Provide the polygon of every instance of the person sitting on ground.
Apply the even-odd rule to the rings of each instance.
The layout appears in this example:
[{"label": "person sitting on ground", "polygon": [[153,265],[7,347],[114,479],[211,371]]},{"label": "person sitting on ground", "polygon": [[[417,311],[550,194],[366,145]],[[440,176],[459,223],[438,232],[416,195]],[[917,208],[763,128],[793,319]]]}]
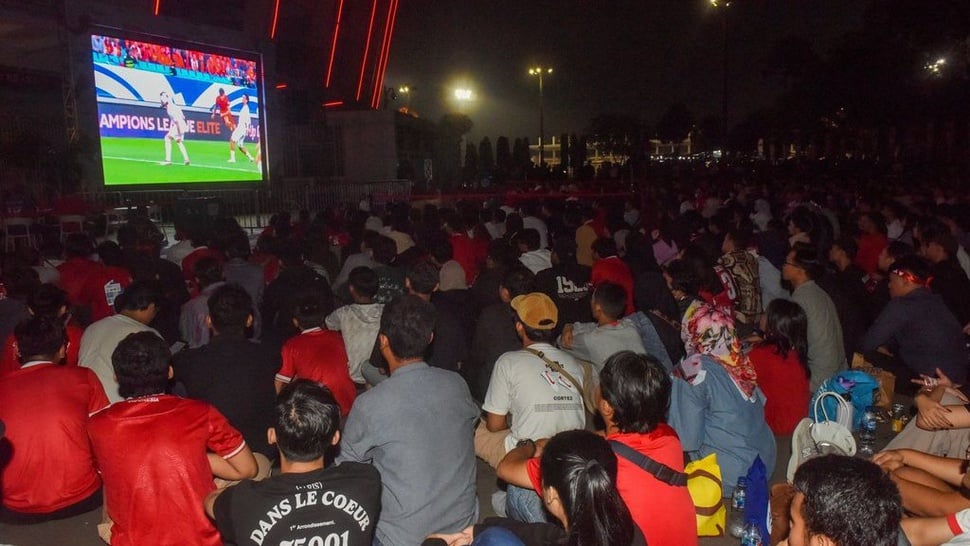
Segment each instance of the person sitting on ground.
[{"label": "person sitting on ground", "polygon": [[[28,309],[31,317],[48,317],[64,324],[68,342],[63,363],[68,366],[77,366],[80,343],[84,330],[70,321],[69,306],[66,292],[53,284],[42,284],[27,299]],[[21,369],[20,352],[16,342],[16,336],[11,335],[6,338],[0,357],[0,376]]]},{"label": "person sitting on ground", "polygon": [[69,517],[93,510],[102,504],[101,483],[87,438],[86,428],[88,415],[108,406],[108,400],[96,375],[90,369],[60,365],[67,350],[67,337],[62,320],[48,315],[36,315],[16,327],[14,336],[22,367],[0,378],[0,418],[7,426],[7,444],[0,449],[0,459],[4,460],[0,477],[3,484],[0,521],[33,523]]},{"label": "person sitting on ground", "polygon": [[457,534],[431,535],[423,546],[458,545],[519,544],[527,546],[628,546],[645,546],[646,542],[641,531],[634,522],[615,485],[617,477],[617,459],[606,440],[592,432],[581,430],[572,430],[559,433],[548,441],[540,456],[541,474],[536,482],[541,491],[542,502],[559,523],[524,523],[502,518],[488,518],[482,523],[465,529]]},{"label": "person sitting on ground", "polygon": [[758,261],[756,257],[747,251],[752,237],[750,230],[735,228],[725,234],[721,249],[723,253],[717,263],[724,271],[732,277],[733,283],[738,291],[733,301],[733,310],[739,332],[743,337],[751,332],[757,325],[762,311],[762,300]]},{"label": "person sitting on ground", "polygon": [[[205,499],[205,510],[213,518],[224,542],[241,545],[246,539],[265,544],[299,543],[318,536],[324,543],[335,540],[341,544],[367,546],[371,545],[380,512],[381,477],[372,465],[348,462],[333,467],[326,464],[327,456],[340,442],[340,407],[328,389],[308,379],[296,379],[283,387],[273,412],[273,425],[267,433],[270,442],[278,449],[281,473],[261,481],[245,480],[236,485],[211,492]],[[286,506],[285,513],[266,530],[263,526],[267,514],[282,506]],[[313,532],[323,526],[327,533]]]},{"label": "person sitting on ground", "polygon": [[98,377],[110,401],[115,403],[123,399],[118,391],[118,383],[111,362],[111,355],[121,340],[132,333],[147,331],[160,337],[157,331],[147,325],[152,321],[158,311],[159,294],[153,285],[142,282],[136,282],[129,286],[116,300],[115,304],[118,314],[107,317],[87,327],[81,339],[79,354],[79,365],[92,369]]},{"label": "person sitting on ground", "polygon": [[804,243],[796,243],[788,255],[782,271],[783,278],[791,283],[793,287],[791,299],[803,309],[808,321],[807,329],[808,341],[808,364],[811,370],[810,389],[814,392],[824,380],[847,368],[842,328],[835,305],[831,298],[815,281],[823,275],[824,267],[815,246]]},{"label": "person sitting on ground", "polygon": [[629,267],[620,258],[617,254],[616,245],[612,238],[602,237],[593,242],[592,247],[594,261],[591,272],[591,282],[594,288],[604,281],[609,281],[621,285],[626,292],[626,303],[623,317],[635,311],[633,299],[634,281]]},{"label": "person sitting on ground", "polygon": [[356,397],[356,388],[349,374],[348,361],[343,339],[340,333],[322,327],[329,306],[322,294],[310,292],[300,298],[293,320],[295,326],[301,333],[289,339],[283,346],[281,356],[282,364],[275,377],[276,390],[278,393],[289,383],[298,378],[308,379],[327,387],[340,404],[340,417],[345,417],[349,412]]},{"label": "person sitting on ground", "polygon": [[73,305],[78,306],[82,301],[82,292],[88,277],[93,271],[100,267],[98,263],[91,259],[95,252],[94,241],[85,233],[72,233],[66,236],[64,249],[66,260],[57,267],[60,278],[60,286],[68,293],[68,300]]},{"label": "person sitting on ground", "polygon": [[114,303],[118,295],[132,283],[132,275],[124,266],[124,258],[122,250],[118,244],[112,241],[104,241],[97,246],[97,251],[101,261],[101,266],[91,271],[84,283],[78,304],[90,311],[90,318],[93,323],[115,313]]},{"label": "person sitting on ground", "polygon": [[598,372],[609,357],[617,352],[626,350],[636,353],[646,353],[640,334],[633,322],[623,317],[627,296],[622,286],[606,281],[599,284],[594,290],[590,304],[595,322],[565,324],[557,343],[576,358],[591,362]]},{"label": "person sitting on ground", "polygon": [[917,378],[919,374],[932,376],[938,367],[957,384],[963,384],[967,377],[967,353],[961,326],[946,306],[941,297],[929,290],[930,270],[928,264],[918,256],[907,256],[894,261],[889,274],[889,288],[892,298],[866,333],[860,344],[860,349],[868,357],[882,346],[897,358],[879,358],[875,355],[880,366],[893,372],[897,376],[896,392],[912,392],[910,380]]},{"label": "person sitting on ground", "polygon": [[166,342],[151,332],[138,332],[125,337],[113,351],[111,359],[123,400],[93,415],[88,424],[88,435],[104,483],[105,515],[111,520],[99,525],[99,535],[109,544],[123,546],[149,544],[192,544],[218,546],[222,543],[218,532],[204,512],[203,500],[215,487],[213,476],[228,480],[252,479],[257,473],[257,463],[241,434],[212,406],[207,403],[164,394],[173,370],[169,364],[171,356]]},{"label": "person sitting on ground", "polygon": [[[212,330],[212,339],[208,344],[196,349],[187,349],[176,354],[173,360],[174,377],[184,387],[188,397],[210,403],[227,418],[231,425],[239,430],[252,450],[267,458],[275,456],[275,450],[266,440],[265,431],[270,425],[270,416],[275,399],[274,378],[280,367],[280,354],[276,348],[265,343],[252,342],[246,338],[246,329],[252,326],[252,301],[244,289],[234,284],[225,284],[214,291],[208,299],[206,326]],[[259,457],[258,462],[268,468],[268,461]]]},{"label": "person sitting on ground", "polygon": [[590,311],[590,300],[592,289],[590,282],[591,267],[578,264],[576,260],[576,245],[574,237],[566,235],[560,235],[554,238],[552,252],[550,256],[552,267],[541,271],[536,276],[536,288],[552,299],[559,310],[562,323],[567,324],[574,322],[588,322],[592,317]]},{"label": "person sitting on ground", "polygon": [[453,371],[459,371],[468,354],[467,335],[462,326],[463,320],[453,312],[449,306],[435,303],[431,296],[438,290],[439,284],[438,270],[428,259],[418,261],[409,268],[406,275],[405,284],[409,294],[418,297],[434,306],[436,318],[431,346],[427,361],[432,366]]},{"label": "person sitting on ground", "polygon": [[371,268],[360,266],[351,271],[348,277],[348,288],[354,303],[337,308],[327,316],[324,323],[328,329],[340,331],[347,354],[349,372],[352,379],[359,387],[367,383],[361,369],[369,359],[378,336],[379,326],[384,304],[373,302],[378,290],[378,276]]},{"label": "person sitting on ground", "polygon": [[388,304],[382,314],[378,339],[382,356],[388,367],[389,378],[358,397],[347,420],[337,461],[369,462],[380,472],[383,489],[381,514],[377,524],[375,544],[390,546],[420,543],[423,538],[434,532],[457,532],[472,524],[477,516],[476,469],[472,431],[479,412],[463,380],[457,374],[428,366],[423,356],[431,341],[435,319],[432,305],[415,296],[405,295]]},{"label": "person sitting on ground", "polygon": [[970,280],[955,258],[959,244],[948,227],[939,221],[922,221],[919,225],[919,254],[930,262],[932,279],[930,283],[931,289],[942,297],[944,302],[957,320],[966,328],[970,325]]},{"label": "person sitting on ground", "polygon": [[[482,408],[484,412],[483,424],[476,430],[476,453],[494,468],[508,452],[521,440],[550,437],[560,431],[581,428],[586,424],[582,390],[583,368],[570,354],[553,346],[558,318],[558,311],[552,301],[544,294],[536,292],[516,297],[510,303],[515,315],[515,330],[520,339],[520,349],[503,354],[496,362]],[[556,363],[579,384],[575,384],[546,360]]]},{"label": "person sitting on ground", "polygon": [[199,290],[198,294],[182,306],[179,319],[179,328],[181,337],[191,349],[202,347],[208,343],[210,338],[209,327],[207,323],[208,309],[207,303],[212,294],[219,288],[225,285],[222,269],[222,262],[212,257],[205,257],[195,262],[195,281]]},{"label": "person sitting on ground", "polygon": [[807,461],[800,466],[794,476],[795,495],[790,507],[790,530],[788,538],[779,546],[805,546],[820,545],[843,546],[897,546],[902,512],[899,493],[889,479],[872,463],[861,459],[837,455],[824,455]]},{"label": "person sitting on ground", "polygon": [[748,356],[756,372],[757,380],[767,399],[765,406],[765,420],[776,435],[791,435],[800,420],[806,416],[811,396],[809,388],[810,369],[807,364],[807,317],[799,305],[791,301],[778,299],[771,302],[768,306],[764,322],[764,339],[753,347]]},{"label": "person sitting on ground", "polygon": [[[609,358],[599,375],[600,396],[597,403],[597,409],[605,424],[605,436],[608,441],[617,442],[678,472],[684,472],[683,449],[675,432],[666,422],[670,400],[671,378],[654,357],[622,351]],[[617,488],[637,525],[651,544],[674,544],[688,546],[697,544],[694,504],[686,487],[673,485],[661,481],[634,462],[618,453]],[[541,439],[535,442],[525,442],[508,453],[496,469],[498,477],[517,487],[533,489],[541,495],[540,479],[540,455],[547,440]]]},{"label": "person sitting on ground", "polygon": [[396,245],[393,240],[388,237],[382,235],[374,240],[373,257],[378,264],[374,269],[377,275],[378,290],[374,297],[374,302],[386,304],[406,292],[404,285],[405,271],[394,263],[397,256]]},{"label": "person sitting on ground", "polygon": [[550,250],[540,246],[540,235],[538,231],[534,229],[523,229],[516,237],[515,243],[520,254],[519,261],[531,271],[535,274],[552,267],[551,256]]},{"label": "person sitting on ground", "polygon": [[502,354],[519,349],[522,344],[515,327],[515,314],[509,303],[516,297],[536,291],[535,278],[534,274],[519,263],[508,269],[501,281],[498,291],[500,302],[486,307],[480,313],[476,324],[466,368],[464,372],[475,400],[483,400],[491,378],[495,363]]},{"label": "person sitting on ground", "polygon": [[[716,452],[722,475],[724,497],[730,497],[738,478],[745,475],[758,455],[767,468],[774,468],[776,457],[775,439],[765,420],[765,395],[758,386],[754,367],[743,352],[735,331],[732,316],[708,303],[695,299],[682,320],[682,337],[687,355],[675,371],[671,401],[670,424],[677,432],[685,450],[693,460]],[[685,281],[674,276],[670,281],[672,287],[684,285]],[[667,273],[675,273],[678,269],[672,264]]]},{"label": "person sitting on ground", "polygon": [[249,262],[251,254],[248,237],[243,231],[240,230],[227,237],[226,248],[227,261],[223,265],[222,273],[225,281],[237,284],[245,289],[253,301],[254,321],[252,329],[252,339],[260,339],[262,331],[262,319],[259,313],[265,288],[264,273],[262,266]]}]

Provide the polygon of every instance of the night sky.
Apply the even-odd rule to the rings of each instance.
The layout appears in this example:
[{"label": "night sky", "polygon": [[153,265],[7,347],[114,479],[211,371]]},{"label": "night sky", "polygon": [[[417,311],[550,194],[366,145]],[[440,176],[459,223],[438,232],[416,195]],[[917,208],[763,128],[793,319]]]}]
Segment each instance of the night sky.
[{"label": "night sky", "polygon": [[[538,133],[538,81],[526,73],[529,66],[537,64],[552,66],[555,72],[544,80],[546,138],[566,132],[582,132],[595,114],[614,112],[633,113],[653,127],[670,104],[683,101],[697,118],[721,112],[722,21],[708,0],[409,0],[401,2],[385,83],[396,88],[405,83],[412,88],[411,107],[422,116],[436,121],[446,111],[459,110],[451,96],[454,87],[469,87],[475,92],[475,101],[464,109],[475,124],[471,137],[527,136],[534,140]],[[825,52],[846,32],[860,28],[866,0],[735,0],[730,7],[730,121],[737,124],[748,112],[769,105],[778,90],[763,75],[765,54],[774,40],[792,34],[810,39],[818,52]]]}]

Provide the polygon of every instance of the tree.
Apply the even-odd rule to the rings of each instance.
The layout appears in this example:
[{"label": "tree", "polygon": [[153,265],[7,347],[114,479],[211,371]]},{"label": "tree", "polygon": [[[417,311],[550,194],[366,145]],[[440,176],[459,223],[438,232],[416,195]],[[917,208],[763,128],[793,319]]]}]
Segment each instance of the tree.
[{"label": "tree", "polygon": [[693,115],[683,103],[675,103],[670,106],[661,117],[656,128],[656,133],[661,140],[679,142],[686,138],[690,132],[694,123],[694,119]]},{"label": "tree", "polygon": [[496,169],[497,167],[496,177],[500,180],[505,180],[513,169],[512,155],[509,144],[509,139],[504,136],[499,136],[496,142]]},{"label": "tree", "polygon": [[474,181],[479,173],[479,159],[476,146],[471,142],[467,142],[465,146],[465,159],[462,171],[462,177],[463,181]]},{"label": "tree", "polygon": [[624,114],[605,114],[592,119],[587,132],[589,140],[600,153],[627,156],[631,155],[632,150],[642,142],[644,130],[643,122],[632,116]]},{"label": "tree", "polygon": [[451,113],[443,115],[437,125],[437,136],[435,144],[435,154],[436,158],[435,165],[436,177],[445,187],[453,181],[459,179],[461,175],[461,153],[460,146],[462,137],[471,130],[473,124],[469,116],[459,113]]},{"label": "tree", "polygon": [[587,156],[586,141],[586,136],[577,136],[575,133],[570,136],[570,144],[569,148],[570,162],[574,169],[574,174],[577,178],[581,176],[581,171],[585,165]]},{"label": "tree", "polygon": [[478,160],[480,172],[485,175],[491,175],[495,169],[495,159],[490,139],[486,136],[480,141],[478,153]]},{"label": "tree", "polygon": [[531,166],[531,159],[529,147],[529,142],[527,138],[517,138],[514,143],[512,155],[513,163],[513,176],[521,179]]}]

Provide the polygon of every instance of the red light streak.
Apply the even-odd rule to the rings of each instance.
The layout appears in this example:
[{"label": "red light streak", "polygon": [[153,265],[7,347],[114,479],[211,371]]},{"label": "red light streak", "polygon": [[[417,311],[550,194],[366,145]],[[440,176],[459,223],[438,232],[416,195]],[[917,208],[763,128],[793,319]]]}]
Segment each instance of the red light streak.
[{"label": "red light streak", "polygon": [[399,0],[392,0],[392,7],[389,14],[389,32],[387,36],[387,44],[382,64],[379,66],[378,75],[379,82],[377,96],[375,103],[375,108],[379,107],[381,98],[385,86],[383,86],[386,73],[386,68],[389,56],[396,19],[397,10],[399,5]]},{"label": "red light streak", "polygon": [[159,15],[160,7],[161,0],[155,0],[154,13],[155,17]]},{"label": "red light streak", "polygon": [[366,67],[372,33],[374,20],[376,14],[377,0],[373,0],[370,22],[368,30],[364,53],[362,62],[361,69],[356,96],[356,100],[359,101],[362,90],[363,81],[365,69]]},{"label": "red light streak", "polygon": [[284,89],[288,87],[288,84],[286,83],[279,83],[275,85],[276,90],[277,89]]},{"label": "red light streak", "polygon": [[279,11],[281,0],[276,0],[274,10],[271,29],[270,34],[270,39],[275,39],[277,28],[278,19]]},{"label": "red light streak", "polygon": [[337,15],[329,62],[325,84],[326,88],[330,86],[332,71],[334,63],[335,53],[338,36],[340,28],[340,24],[344,2],[344,0],[340,0],[338,7]]},{"label": "red light streak", "polygon": [[381,81],[381,70],[384,60],[386,51],[389,46],[388,41],[388,35],[390,27],[394,4],[394,0],[390,0],[381,45],[381,51],[378,57],[376,68],[374,75],[374,88],[372,94],[372,99],[371,106],[375,109],[379,107],[379,97],[381,93],[380,85]]},{"label": "red light streak", "polygon": [[344,102],[342,101],[332,101],[330,102],[326,102],[322,105],[326,108],[330,108],[340,106],[344,104]]}]

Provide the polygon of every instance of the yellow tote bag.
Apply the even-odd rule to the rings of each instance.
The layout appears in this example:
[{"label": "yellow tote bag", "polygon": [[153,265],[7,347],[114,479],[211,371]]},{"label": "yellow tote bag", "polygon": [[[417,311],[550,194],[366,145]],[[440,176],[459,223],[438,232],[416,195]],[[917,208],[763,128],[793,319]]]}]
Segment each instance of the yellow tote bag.
[{"label": "yellow tote bag", "polygon": [[722,495],[723,491],[721,473],[717,460],[716,454],[712,453],[704,458],[689,462],[684,469],[688,477],[688,490],[695,506],[698,537],[723,536],[726,523],[726,508],[724,504]]}]

